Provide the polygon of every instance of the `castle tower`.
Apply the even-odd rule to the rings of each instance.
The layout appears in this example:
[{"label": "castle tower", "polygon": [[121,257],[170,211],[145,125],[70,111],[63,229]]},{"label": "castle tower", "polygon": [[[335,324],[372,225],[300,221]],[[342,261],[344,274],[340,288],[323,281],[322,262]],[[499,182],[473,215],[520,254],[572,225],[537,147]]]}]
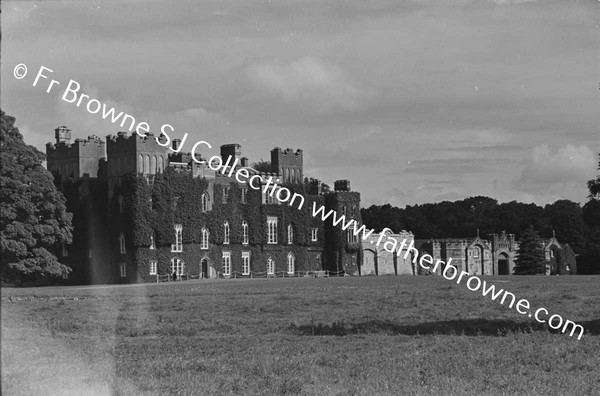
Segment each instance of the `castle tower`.
[{"label": "castle tower", "polygon": [[[334,227],[331,220],[327,220],[324,225],[327,243],[327,269],[335,273],[339,273],[358,274],[358,266],[362,259],[362,247],[360,236],[354,236],[352,226],[343,231],[341,223]],[[350,182],[347,180],[339,180],[334,182],[335,191],[325,197],[325,205],[327,211],[332,210],[336,211],[338,217],[345,216],[346,223],[352,219],[361,225],[362,221],[360,210],[360,193],[350,191]]]},{"label": "castle tower", "polygon": [[271,152],[271,162],[272,172],[279,174],[283,183],[297,183],[299,184],[303,182],[303,152],[300,148],[294,152],[294,150],[290,148],[283,150],[276,146]]},{"label": "castle tower", "polygon": [[102,176],[101,162],[105,156],[105,142],[100,138],[94,135],[88,136],[88,139],[75,139],[74,143],[71,143],[71,131],[65,126],[60,126],[55,129],[55,144],[49,142],[46,144],[47,164],[47,168],[55,177],[59,177],[64,180],[68,178],[80,179],[87,175],[88,177],[95,178]]}]

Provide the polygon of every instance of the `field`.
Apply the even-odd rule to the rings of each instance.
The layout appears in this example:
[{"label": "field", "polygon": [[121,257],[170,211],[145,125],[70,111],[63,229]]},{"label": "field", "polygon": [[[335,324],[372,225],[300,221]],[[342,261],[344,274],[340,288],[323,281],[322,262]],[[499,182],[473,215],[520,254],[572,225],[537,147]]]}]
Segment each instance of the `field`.
[{"label": "field", "polygon": [[530,394],[561,395],[600,395],[600,277],[587,276],[557,277],[488,277],[484,278],[541,308],[584,325],[586,333],[581,340],[556,332],[507,307],[439,277],[406,277],[396,277],[193,281],[129,286],[2,289],[2,395],[108,395],[166,394],[369,395],[513,395]]}]

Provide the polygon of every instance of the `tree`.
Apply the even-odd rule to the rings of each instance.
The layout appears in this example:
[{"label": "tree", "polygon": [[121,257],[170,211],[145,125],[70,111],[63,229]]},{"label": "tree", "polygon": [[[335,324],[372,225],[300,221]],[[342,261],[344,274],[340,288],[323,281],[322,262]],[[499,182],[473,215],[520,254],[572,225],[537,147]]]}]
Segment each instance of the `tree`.
[{"label": "tree", "polygon": [[518,256],[515,263],[515,267],[514,271],[515,275],[527,275],[544,274],[546,270],[545,256],[542,242],[537,231],[536,232],[532,226],[522,232],[519,247]]},{"label": "tree", "polygon": [[[600,273],[600,173],[596,178],[588,181],[589,196],[590,200],[583,206],[583,219],[586,225],[586,244],[584,253],[578,259],[579,273]],[[600,160],[597,168],[600,172]]]},{"label": "tree", "polygon": [[66,211],[65,198],[53,183],[53,176],[42,165],[45,155],[32,146],[26,145],[18,129],[14,126],[15,118],[7,115],[0,110],[1,123],[0,146],[0,158],[2,166],[0,170],[0,199],[2,206],[0,213],[1,254],[0,263],[0,274],[3,281],[20,283],[41,278],[57,277],[66,275],[70,272],[70,268],[60,263],[54,253],[63,244],[69,244],[72,240],[71,214]]},{"label": "tree", "polygon": [[260,172],[263,172],[268,173],[272,172],[271,162],[269,161],[264,161],[261,157],[260,161],[252,163],[251,166],[254,169]]},{"label": "tree", "polygon": [[562,243],[569,243],[575,253],[579,254],[583,251],[585,244],[585,226],[582,214],[582,210],[578,203],[567,200],[559,200],[554,203],[546,205],[544,214],[550,218],[550,229],[546,234],[551,235],[552,230],[555,230],[557,239]]},{"label": "tree", "polygon": [[[587,182],[588,187],[589,191],[589,198],[591,199],[600,200],[600,172],[596,178],[597,179],[592,179]],[[600,171],[600,152],[599,154],[599,161],[598,165],[597,170]]]}]

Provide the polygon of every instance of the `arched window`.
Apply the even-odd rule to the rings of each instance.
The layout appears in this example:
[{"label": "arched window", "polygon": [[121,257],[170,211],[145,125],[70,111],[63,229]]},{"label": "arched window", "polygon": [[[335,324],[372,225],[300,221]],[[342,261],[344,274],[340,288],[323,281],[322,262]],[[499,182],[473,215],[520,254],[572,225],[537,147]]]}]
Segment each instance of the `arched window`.
[{"label": "arched window", "polygon": [[163,172],[165,167],[164,161],[165,161],[163,157],[161,157],[163,156],[159,157],[159,172]]},{"label": "arched window", "polygon": [[150,173],[154,174],[156,173],[157,159],[156,155],[155,155],[151,158]]},{"label": "arched window", "polygon": [[171,274],[175,272],[178,276],[185,274],[184,273],[184,261],[179,258],[173,258],[171,261]]},{"label": "arched window", "polygon": [[208,204],[209,200],[209,196],[208,193],[203,193],[201,199],[201,211],[205,213],[206,212],[207,212],[209,207]]},{"label": "arched window", "polygon": [[267,217],[267,233],[268,237],[267,242],[269,244],[277,244],[277,217],[272,216],[268,216],[270,217]]},{"label": "arched window", "polygon": [[138,168],[138,173],[143,173],[143,165],[144,159],[143,161],[143,156],[141,153],[138,158],[138,163],[137,170]]},{"label": "arched window", "polygon": [[209,249],[209,232],[206,228],[202,228],[201,233],[201,249],[205,250],[208,249]]},{"label": "arched window", "polygon": [[153,231],[150,236],[150,245],[149,249],[154,249],[156,248],[155,244],[154,233]]},{"label": "arched window", "polygon": [[223,243],[225,244],[229,244],[230,242],[230,228],[228,222],[225,222],[224,225],[224,234]]},{"label": "arched window", "polygon": [[172,246],[172,252],[181,252],[183,251],[182,246],[183,248],[182,239],[182,225],[177,223],[174,227],[175,231],[175,242]]},{"label": "arched window", "polygon": [[119,236],[118,241],[119,239],[120,252],[121,254],[125,254],[126,252],[126,247],[125,238],[122,232]]},{"label": "arched window", "polygon": [[144,174],[149,174],[150,172],[150,156],[148,155],[145,156],[144,165]]},{"label": "arched window", "polygon": [[248,244],[249,242],[248,223],[245,221],[243,221],[242,224],[242,244]]},{"label": "arched window", "polygon": [[275,272],[275,264],[274,260],[270,257],[269,258],[267,261],[267,273],[270,274],[274,274]]},{"label": "arched window", "polygon": [[293,244],[293,229],[292,224],[289,224],[288,227],[288,231],[287,229],[288,235],[288,244]]},{"label": "arched window", "polygon": [[294,274],[295,270],[295,259],[294,255],[290,252],[288,255],[287,260],[287,270],[288,274]]}]

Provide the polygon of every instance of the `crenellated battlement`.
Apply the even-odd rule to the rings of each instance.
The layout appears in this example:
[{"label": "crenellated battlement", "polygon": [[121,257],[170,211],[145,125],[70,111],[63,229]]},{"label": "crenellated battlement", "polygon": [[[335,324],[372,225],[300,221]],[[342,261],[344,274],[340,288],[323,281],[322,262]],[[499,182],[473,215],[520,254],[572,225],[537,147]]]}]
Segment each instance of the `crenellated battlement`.
[{"label": "crenellated battlement", "polygon": [[86,139],[77,138],[73,143],[70,143],[70,131],[64,126],[55,129],[56,135],[56,143],[49,142],[46,144],[47,166],[48,170],[54,174],[63,178],[71,177],[80,178],[87,174],[91,177],[99,177],[99,162],[106,157],[106,149],[105,142],[99,137],[95,135],[88,136]]},{"label": "crenellated battlement", "polygon": [[280,174],[284,183],[303,183],[303,151],[300,149],[294,150],[290,148],[283,150],[279,147],[276,147],[271,150],[271,162],[272,172]]}]

